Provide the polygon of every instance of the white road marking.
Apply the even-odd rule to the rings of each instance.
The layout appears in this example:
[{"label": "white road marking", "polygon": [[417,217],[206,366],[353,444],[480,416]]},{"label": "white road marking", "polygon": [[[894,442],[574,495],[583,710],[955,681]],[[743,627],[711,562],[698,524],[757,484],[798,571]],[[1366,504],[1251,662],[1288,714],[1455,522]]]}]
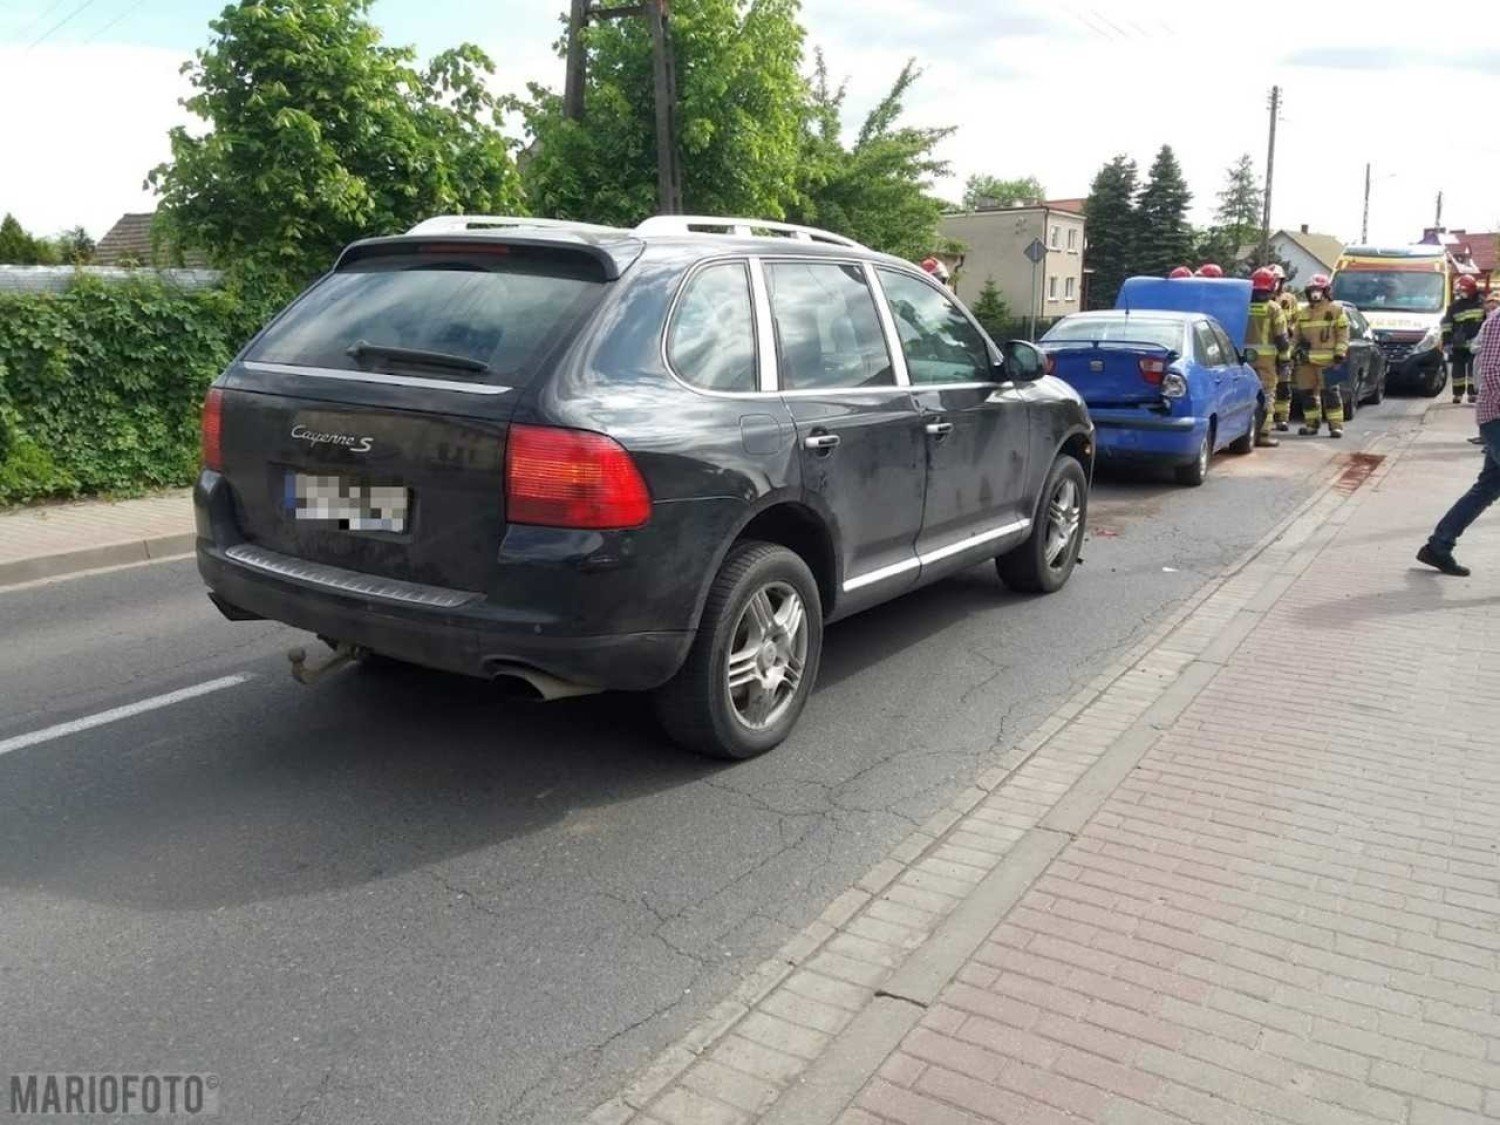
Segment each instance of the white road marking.
[{"label": "white road marking", "polygon": [[0,755],[16,750],[104,725],[243,683],[252,678],[252,674],[242,673],[223,677],[139,701],[65,723],[0,741]]}]

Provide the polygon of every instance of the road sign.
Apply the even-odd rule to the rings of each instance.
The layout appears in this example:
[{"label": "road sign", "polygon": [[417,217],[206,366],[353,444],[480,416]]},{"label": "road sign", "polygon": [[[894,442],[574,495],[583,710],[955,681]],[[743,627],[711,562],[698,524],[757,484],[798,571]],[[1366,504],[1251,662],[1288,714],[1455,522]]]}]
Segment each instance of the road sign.
[{"label": "road sign", "polygon": [[1043,242],[1038,238],[1034,238],[1032,242],[1025,248],[1024,254],[1034,265],[1040,263],[1047,253],[1047,248]]}]

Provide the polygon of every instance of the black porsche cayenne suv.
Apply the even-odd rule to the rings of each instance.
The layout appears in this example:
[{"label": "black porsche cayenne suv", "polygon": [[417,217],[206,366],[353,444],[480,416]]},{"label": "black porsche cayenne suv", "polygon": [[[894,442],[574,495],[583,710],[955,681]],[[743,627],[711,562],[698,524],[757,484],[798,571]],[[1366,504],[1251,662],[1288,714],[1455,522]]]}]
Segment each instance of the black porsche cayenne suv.
[{"label": "black porsche cayenne suv", "polygon": [[662,723],[680,744],[717,757],[747,758],[776,746],[794,726],[816,679],[825,625],[989,558],[1012,588],[1050,593],[1070,577],[1083,531],[1093,454],[1092,426],[1079,396],[1047,373],[1043,354],[1023,341],[996,347],[954,296],[917,268],[825,232],[758,220],[658,217],[632,230],[472,215],[428,220],[404,235],[362,241],[258,334],[208,391],[203,420],[204,466],[195,490],[198,568],[228,619],[273,619],[313,632],[349,657],[384,657],[481,677],[523,681],[545,698],[605,689],[654,690]]}]

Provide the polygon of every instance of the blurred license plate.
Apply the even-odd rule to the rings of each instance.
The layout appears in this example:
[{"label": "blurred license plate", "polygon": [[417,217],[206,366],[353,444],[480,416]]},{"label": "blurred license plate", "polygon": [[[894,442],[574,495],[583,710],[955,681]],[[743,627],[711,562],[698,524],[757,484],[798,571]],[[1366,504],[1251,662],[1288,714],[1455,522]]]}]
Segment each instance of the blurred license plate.
[{"label": "blurred license plate", "polygon": [[286,480],[286,506],[296,519],[334,524],[343,530],[404,532],[410,507],[410,491],[401,485],[376,484],[340,476],[288,473]]}]

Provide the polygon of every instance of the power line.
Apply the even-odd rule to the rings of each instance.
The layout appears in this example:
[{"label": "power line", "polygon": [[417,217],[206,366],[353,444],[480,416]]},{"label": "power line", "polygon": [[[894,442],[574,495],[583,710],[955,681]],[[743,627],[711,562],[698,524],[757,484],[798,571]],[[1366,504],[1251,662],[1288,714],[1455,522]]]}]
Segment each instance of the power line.
[{"label": "power line", "polygon": [[145,0],[135,0],[112,19],[85,39],[84,44],[90,43],[112,29],[124,19],[142,6]]},{"label": "power line", "polygon": [[20,35],[29,34],[40,25],[61,4],[63,0],[49,0],[46,6],[20,31]]},{"label": "power line", "polygon": [[46,32],[28,45],[25,50],[29,51],[50,37],[93,4],[96,0],[85,0]]}]

